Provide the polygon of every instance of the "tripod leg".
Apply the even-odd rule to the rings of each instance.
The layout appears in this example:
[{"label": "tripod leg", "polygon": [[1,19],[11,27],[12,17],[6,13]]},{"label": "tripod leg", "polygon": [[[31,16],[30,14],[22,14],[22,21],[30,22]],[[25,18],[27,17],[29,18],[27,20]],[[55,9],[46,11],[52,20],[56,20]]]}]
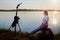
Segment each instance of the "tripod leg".
[{"label": "tripod leg", "polygon": [[16,34],[16,25],[14,30],[15,32]]},{"label": "tripod leg", "polygon": [[11,26],[10,27],[8,30],[10,30]]},{"label": "tripod leg", "polygon": [[19,23],[18,25],[20,33],[21,31],[21,29]]}]

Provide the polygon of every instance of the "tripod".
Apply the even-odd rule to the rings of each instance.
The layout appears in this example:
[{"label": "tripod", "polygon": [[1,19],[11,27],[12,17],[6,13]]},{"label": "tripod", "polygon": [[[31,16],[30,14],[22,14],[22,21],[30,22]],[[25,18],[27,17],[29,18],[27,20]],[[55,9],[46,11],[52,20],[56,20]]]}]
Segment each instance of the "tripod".
[{"label": "tripod", "polygon": [[15,26],[15,29],[14,29],[16,33],[16,27],[18,24],[19,30],[21,33],[21,29],[19,23],[19,19],[20,19],[17,15],[16,17],[15,15],[14,20],[9,29],[9,31],[11,27],[14,28]]},{"label": "tripod", "polygon": [[14,30],[16,33],[16,29],[17,25],[19,26],[19,30],[21,33],[21,29],[19,23],[19,19],[21,19],[17,16],[18,8],[22,3],[21,3],[17,5],[16,10],[16,17],[15,15],[14,20],[11,25],[9,29],[10,31],[11,27],[14,28],[15,28]]}]

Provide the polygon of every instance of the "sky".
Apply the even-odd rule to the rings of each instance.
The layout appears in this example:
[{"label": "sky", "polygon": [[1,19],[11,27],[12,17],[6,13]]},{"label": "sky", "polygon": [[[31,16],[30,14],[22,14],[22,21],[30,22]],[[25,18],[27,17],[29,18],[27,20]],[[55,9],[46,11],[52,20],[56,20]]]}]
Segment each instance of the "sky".
[{"label": "sky", "polygon": [[18,8],[25,9],[59,9],[60,7],[59,3],[60,5],[60,0],[0,0],[0,9],[15,9],[16,5],[22,2],[23,4]]}]

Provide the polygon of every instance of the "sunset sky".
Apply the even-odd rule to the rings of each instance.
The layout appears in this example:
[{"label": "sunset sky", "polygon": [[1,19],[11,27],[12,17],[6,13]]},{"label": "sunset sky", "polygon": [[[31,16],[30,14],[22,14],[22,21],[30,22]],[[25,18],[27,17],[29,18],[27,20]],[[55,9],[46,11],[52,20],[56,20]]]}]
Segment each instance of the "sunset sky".
[{"label": "sunset sky", "polygon": [[22,2],[23,4],[18,8],[27,9],[59,9],[60,7],[59,3],[60,5],[60,0],[0,0],[0,9],[15,9],[16,5]]}]

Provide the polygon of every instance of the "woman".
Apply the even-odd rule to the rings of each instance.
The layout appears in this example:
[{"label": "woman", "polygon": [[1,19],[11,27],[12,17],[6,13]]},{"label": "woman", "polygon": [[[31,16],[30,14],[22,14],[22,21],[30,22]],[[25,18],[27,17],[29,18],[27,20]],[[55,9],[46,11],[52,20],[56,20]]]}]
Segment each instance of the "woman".
[{"label": "woman", "polygon": [[43,14],[44,16],[41,24],[37,29],[33,30],[30,34],[33,34],[37,32],[38,31],[43,30],[47,28],[48,28],[48,24],[49,18],[47,10],[45,10]]}]

